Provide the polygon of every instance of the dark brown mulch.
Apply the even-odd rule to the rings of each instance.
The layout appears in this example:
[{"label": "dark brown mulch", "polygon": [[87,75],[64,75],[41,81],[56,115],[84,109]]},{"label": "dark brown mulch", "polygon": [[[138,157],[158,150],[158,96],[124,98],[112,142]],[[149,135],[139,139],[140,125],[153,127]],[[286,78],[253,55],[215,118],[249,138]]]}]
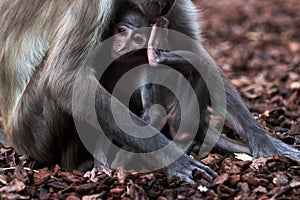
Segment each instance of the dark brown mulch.
[{"label": "dark brown mulch", "polygon": [[[221,1],[217,0],[194,0],[203,12],[203,34],[206,39],[204,43],[208,50],[238,89],[245,100],[247,105],[260,124],[266,129],[269,134],[299,149],[300,145],[300,39],[300,3],[296,0],[250,0],[246,1],[234,0]],[[169,180],[160,172],[155,172],[151,174],[140,174],[118,171],[111,177],[104,174],[100,175],[92,181],[84,177],[82,172],[77,171],[67,172],[56,166],[51,169],[43,169],[33,170],[34,162],[25,156],[17,155],[11,148],[0,146],[0,199],[105,199],[202,199],[271,199],[300,199],[300,164],[287,158],[275,156],[270,161],[263,158],[252,161],[239,161],[232,155],[211,153],[202,161],[217,171],[220,175],[212,184],[202,183],[192,185],[176,180]],[[230,134],[232,130],[224,130]]]}]

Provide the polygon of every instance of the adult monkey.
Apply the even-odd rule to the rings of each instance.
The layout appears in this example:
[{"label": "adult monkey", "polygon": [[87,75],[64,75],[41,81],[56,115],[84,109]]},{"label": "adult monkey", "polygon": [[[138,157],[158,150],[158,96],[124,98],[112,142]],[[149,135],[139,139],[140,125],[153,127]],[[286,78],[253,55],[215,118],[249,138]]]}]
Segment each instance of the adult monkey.
[{"label": "adult monkey", "polygon": [[[159,133],[150,140],[141,140],[129,136],[117,127],[112,118],[110,104],[111,96],[102,86],[98,85],[92,69],[85,68],[83,64],[89,53],[104,39],[111,24],[115,19],[115,12],[128,1],[112,0],[87,1],[83,0],[73,1],[69,0],[65,1],[39,1],[31,0],[27,1],[18,0],[14,1],[0,1],[0,40],[1,44],[0,55],[1,113],[4,117],[4,131],[9,141],[18,152],[27,154],[44,164],[58,163],[67,169],[77,168],[83,170],[91,167],[92,156],[84,147],[78,136],[73,122],[73,118],[81,118],[82,110],[72,110],[72,91],[76,77],[82,78],[82,83],[87,87],[82,89],[82,93],[91,93],[89,85],[97,85],[96,97],[96,109],[98,118],[104,130],[109,131],[111,137],[123,145],[128,146],[138,152],[151,152],[169,143],[168,139]],[[204,179],[210,181],[217,175],[211,169],[186,155],[177,146],[173,145],[173,150],[167,150],[166,154],[152,158],[159,162],[164,162],[163,156],[169,157],[182,156],[165,169],[168,174],[193,182],[192,170],[197,169],[201,171]],[[164,10],[165,6],[169,6],[172,1],[154,0],[131,1],[143,10],[153,10],[146,7],[154,5]],[[189,12],[184,11],[187,7],[178,4],[178,8],[186,18],[190,18]],[[148,13],[152,18],[159,13]],[[135,121],[143,122],[134,115]],[[193,8],[192,3],[188,2],[187,6]]]}]

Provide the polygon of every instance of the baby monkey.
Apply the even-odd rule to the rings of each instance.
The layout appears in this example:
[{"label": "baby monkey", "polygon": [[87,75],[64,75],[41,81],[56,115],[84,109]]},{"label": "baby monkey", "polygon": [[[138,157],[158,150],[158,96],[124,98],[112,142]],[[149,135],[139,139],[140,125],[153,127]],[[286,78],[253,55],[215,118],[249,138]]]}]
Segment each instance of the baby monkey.
[{"label": "baby monkey", "polygon": [[[147,64],[142,73],[138,74],[129,81],[124,87],[124,93],[131,81],[137,83],[147,83],[141,87],[132,95],[130,103],[130,110],[142,118],[145,122],[161,131],[169,139],[184,145],[188,145],[188,140],[194,137],[194,144],[201,144],[208,128],[206,114],[209,96],[208,90],[204,81],[199,73],[194,70],[192,65],[174,52],[162,51],[168,47],[169,22],[167,18],[163,16],[156,18],[152,20],[143,15],[140,11],[133,9],[125,9],[118,17],[119,21],[116,24],[113,30],[113,40],[111,48],[111,56],[115,60],[104,73],[99,82],[112,94],[115,85],[122,76],[130,70],[140,65]],[[242,152],[250,154],[249,148],[238,142],[221,137],[218,139],[219,135],[216,131],[213,135],[208,135],[209,142],[218,141],[216,147],[229,152]],[[148,82],[150,71],[158,72],[157,76],[171,80],[176,84],[176,93],[185,96],[185,105],[193,105],[189,107],[180,107],[178,100],[172,91],[161,85],[153,84]],[[178,71],[185,79],[189,81],[197,96],[197,102],[192,102],[189,97],[189,93],[184,86],[180,85],[180,76],[174,76],[168,75],[168,71],[162,75],[158,75],[161,73],[160,68],[165,68],[162,64],[170,67]],[[195,112],[194,106],[199,105],[200,113],[200,119],[196,136],[191,134],[189,121],[189,117]],[[123,167],[123,165],[131,159],[119,151],[111,167],[117,167],[121,162]],[[180,122],[188,129],[182,132],[178,132]],[[140,29],[144,27],[151,27],[151,29]],[[125,149],[130,150],[130,147],[122,147]],[[185,115],[184,119],[180,118]]]},{"label": "baby monkey", "polygon": [[[240,152],[249,154],[256,158],[262,156],[267,157],[271,157],[275,154],[286,155],[299,160],[300,153],[295,149],[287,145],[282,142],[267,135],[263,129],[256,121],[248,110],[237,92],[219,70],[213,60],[206,52],[200,43],[196,48],[196,54],[190,50],[185,50],[183,41],[170,42],[173,34],[168,30],[177,25],[175,20],[169,22],[167,18],[163,16],[153,19],[148,18],[135,8],[128,8],[119,14],[118,19],[113,31],[114,37],[111,48],[111,56],[115,60],[106,72],[100,82],[109,92],[113,91],[115,85],[124,74],[137,66],[146,64],[141,73],[137,74],[127,83],[123,85],[125,94],[130,82],[147,83],[138,89],[131,97],[131,101],[129,105],[129,109],[142,118],[145,122],[159,130],[163,127],[162,132],[168,139],[183,144],[186,148],[190,143],[193,138],[193,144],[189,150],[196,144],[200,145],[214,146],[222,150],[229,152]],[[206,118],[207,116],[207,109],[211,100],[211,95],[219,97],[219,93],[210,94],[208,90],[208,86],[204,80],[208,79],[213,82],[214,86],[224,84],[226,99],[226,116],[223,116],[231,127],[232,126],[241,137],[246,145],[240,143],[220,136],[219,132],[209,128]],[[166,69],[165,65],[179,72],[190,84],[193,90],[196,94],[196,100],[191,98],[190,91],[182,82],[180,75],[173,75],[166,73],[161,73],[160,69]],[[156,72],[157,79],[165,79],[171,81],[176,89],[172,91],[162,85],[152,84],[149,80],[149,73],[153,79],[153,74],[148,72]],[[113,162],[111,167],[117,167],[119,163],[125,163],[131,160],[120,151]],[[195,68],[191,63],[196,63],[197,67],[213,70],[207,77],[203,77]],[[190,118],[194,116],[198,109],[200,116],[195,136],[195,126],[191,124]],[[179,94],[183,97],[184,104],[180,104],[174,93]],[[135,151],[129,146],[121,146],[126,150]],[[142,27],[152,27],[147,31],[143,31]],[[179,129],[179,124],[184,129]]]}]

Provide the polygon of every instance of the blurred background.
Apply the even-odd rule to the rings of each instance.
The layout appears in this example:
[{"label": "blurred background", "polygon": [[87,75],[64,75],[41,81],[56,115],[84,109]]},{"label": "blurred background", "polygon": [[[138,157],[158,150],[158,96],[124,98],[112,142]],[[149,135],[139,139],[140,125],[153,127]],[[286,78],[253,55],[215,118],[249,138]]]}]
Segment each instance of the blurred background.
[{"label": "blurred background", "polygon": [[[201,12],[202,34],[204,38],[204,44],[219,66],[231,80],[233,84],[237,87],[252,112],[256,112],[260,114],[276,109],[281,109],[290,120],[277,121],[270,124],[276,129],[290,129],[295,123],[300,121],[300,31],[300,3],[296,0],[288,0],[284,1],[278,0],[228,0],[224,1],[212,0],[208,1],[202,0],[193,0]],[[299,129],[293,132],[299,133]]]}]

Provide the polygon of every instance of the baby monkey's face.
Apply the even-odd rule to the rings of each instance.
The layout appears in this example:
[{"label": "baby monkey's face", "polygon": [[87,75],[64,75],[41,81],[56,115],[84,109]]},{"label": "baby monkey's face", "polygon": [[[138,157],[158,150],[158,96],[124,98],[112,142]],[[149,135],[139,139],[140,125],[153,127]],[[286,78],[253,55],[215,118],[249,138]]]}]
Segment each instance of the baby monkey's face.
[{"label": "baby monkey's face", "polygon": [[133,10],[125,12],[124,12],[120,18],[120,22],[116,24],[113,31],[113,35],[114,35],[112,48],[115,54],[118,56],[128,53],[135,50],[139,50],[147,47],[147,43],[149,38],[150,32],[149,30],[145,29],[139,29],[141,28],[150,26],[150,21],[141,13],[137,11]]},{"label": "baby monkey's face", "polygon": [[122,55],[131,51],[142,49],[147,47],[146,46],[148,41],[149,36],[146,32],[141,29],[135,27],[128,23],[122,22],[117,24],[114,30],[114,34],[113,47],[114,52],[118,54],[118,55]]}]

